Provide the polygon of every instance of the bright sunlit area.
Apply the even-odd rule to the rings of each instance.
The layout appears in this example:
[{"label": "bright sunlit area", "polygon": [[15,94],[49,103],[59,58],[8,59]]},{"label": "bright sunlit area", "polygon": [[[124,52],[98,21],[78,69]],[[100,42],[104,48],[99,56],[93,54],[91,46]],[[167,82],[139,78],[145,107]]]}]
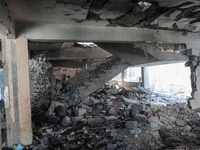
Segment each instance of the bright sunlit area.
[{"label": "bright sunlit area", "polygon": [[189,67],[185,67],[185,62],[183,63],[169,64],[163,65],[144,67],[143,68],[137,67],[130,67],[124,71],[122,76],[122,73],[111,80],[113,81],[134,82],[138,82],[137,87],[132,87],[132,89],[137,89],[145,93],[142,98],[147,101],[152,103],[161,104],[169,104],[182,103],[186,103],[189,98],[190,96],[191,98],[191,90],[192,92],[191,86],[190,73],[190,69]]}]

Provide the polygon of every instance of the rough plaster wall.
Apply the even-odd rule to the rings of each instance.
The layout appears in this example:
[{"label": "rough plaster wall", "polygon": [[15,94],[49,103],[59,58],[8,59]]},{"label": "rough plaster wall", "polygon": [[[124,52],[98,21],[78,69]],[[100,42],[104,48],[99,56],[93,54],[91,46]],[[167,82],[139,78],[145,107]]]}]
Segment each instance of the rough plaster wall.
[{"label": "rough plaster wall", "polygon": [[41,54],[37,54],[30,60],[29,61],[29,65],[30,79],[30,83],[31,99],[32,103],[36,97],[41,93],[47,90],[51,85],[50,81],[49,80],[49,75],[47,70],[51,67],[51,64],[46,62],[46,58],[45,53],[39,53]]}]

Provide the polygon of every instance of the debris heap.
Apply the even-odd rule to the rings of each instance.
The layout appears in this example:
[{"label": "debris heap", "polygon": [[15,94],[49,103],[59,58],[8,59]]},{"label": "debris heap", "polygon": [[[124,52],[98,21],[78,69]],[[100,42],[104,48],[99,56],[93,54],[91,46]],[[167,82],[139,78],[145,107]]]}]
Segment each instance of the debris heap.
[{"label": "debris heap", "polygon": [[81,101],[77,98],[75,93],[72,93],[70,97],[63,99],[62,96],[58,99],[45,100],[38,102],[38,108],[33,110],[32,114],[34,141],[32,146],[35,150],[46,149],[93,149],[98,149],[102,150],[106,149],[139,150],[148,149],[156,150],[167,149],[196,149],[200,148],[200,132],[199,127],[200,121],[199,110],[192,110],[185,104],[179,104],[163,106],[155,105],[142,100],[138,100],[128,93],[132,93],[132,92],[124,90],[114,94],[110,88],[104,88],[91,94],[86,100]]}]

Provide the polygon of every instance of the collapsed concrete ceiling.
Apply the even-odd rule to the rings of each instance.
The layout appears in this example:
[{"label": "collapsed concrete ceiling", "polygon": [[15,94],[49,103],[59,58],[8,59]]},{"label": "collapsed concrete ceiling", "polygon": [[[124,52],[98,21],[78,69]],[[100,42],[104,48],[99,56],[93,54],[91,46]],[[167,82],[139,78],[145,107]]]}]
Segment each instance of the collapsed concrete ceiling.
[{"label": "collapsed concrete ceiling", "polygon": [[200,30],[200,1],[196,0],[166,0],[168,1],[160,0],[146,0],[146,2],[142,1],[134,0],[136,1],[130,0],[75,0],[77,1],[69,0],[50,0],[46,1],[36,0],[6,0],[8,8],[13,16],[16,23],[22,22],[37,23],[74,24],[78,24],[104,26],[121,26],[128,27],[135,26],[139,27],[158,28],[168,29],[175,30],[182,30],[196,32]]}]

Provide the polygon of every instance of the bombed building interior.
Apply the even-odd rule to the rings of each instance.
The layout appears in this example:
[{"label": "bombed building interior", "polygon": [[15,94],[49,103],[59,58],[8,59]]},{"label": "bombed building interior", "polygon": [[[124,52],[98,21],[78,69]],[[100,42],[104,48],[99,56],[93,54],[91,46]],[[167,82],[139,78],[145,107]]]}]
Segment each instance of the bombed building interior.
[{"label": "bombed building interior", "polygon": [[87,149],[98,150],[116,149],[123,150],[166,150],[175,149],[196,150],[200,149],[200,46],[200,0],[148,0],[144,1],[136,0],[0,0],[0,50],[1,57],[0,62],[0,116],[1,120],[0,127],[0,149],[11,149],[20,150],[24,149],[43,150],[62,150],[77,149],[83,150]]}]

